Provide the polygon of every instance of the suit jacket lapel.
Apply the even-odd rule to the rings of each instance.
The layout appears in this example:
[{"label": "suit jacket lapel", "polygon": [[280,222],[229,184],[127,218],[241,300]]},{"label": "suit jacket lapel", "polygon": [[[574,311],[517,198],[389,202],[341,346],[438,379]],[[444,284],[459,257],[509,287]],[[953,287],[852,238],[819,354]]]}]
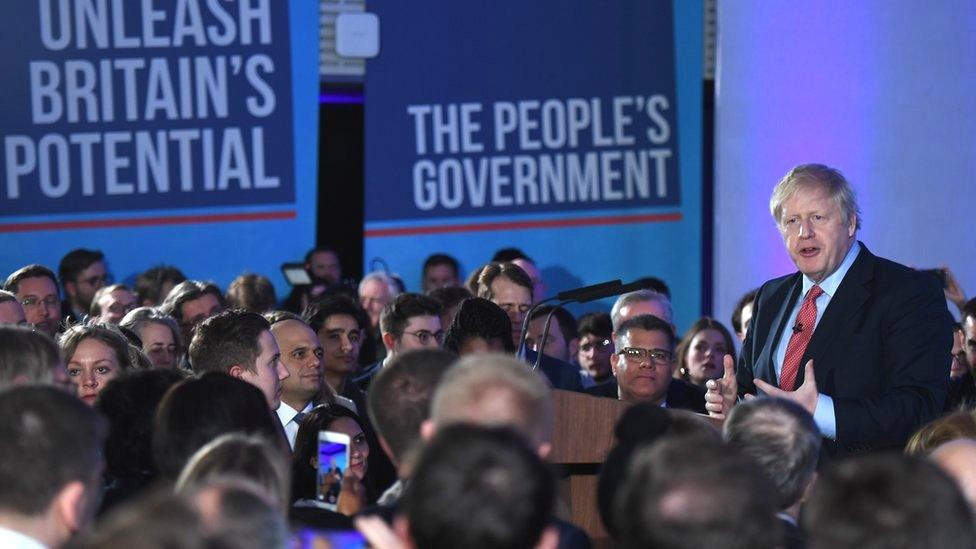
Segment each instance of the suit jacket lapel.
[{"label": "suit jacket lapel", "polygon": [[861,251],[830,301],[813,334],[804,354],[796,382],[797,387],[802,384],[804,376],[804,367],[807,361],[812,359],[818,374],[818,384],[822,384],[829,365],[818,369],[817,364],[836,337],[841,328],[847,324],[870,297],[867,285],[873,276],[875,258],[862,243]]},{"label": "suit jacket lapel", "polygon": [[[779,340],[782,336],[785,326],[789,318],[789,313],[797,303],[802,286],[802,276],[795,276],[792,281],[782,286],[786,290],[784,298],[780,298],[780,306],[771,324],[772,337],[767,338],[756,364],[754,376],[778,387],[778,379],[776,375],[773,360]],[[770,303],[775,303],[777,299],[772,299]]]}]

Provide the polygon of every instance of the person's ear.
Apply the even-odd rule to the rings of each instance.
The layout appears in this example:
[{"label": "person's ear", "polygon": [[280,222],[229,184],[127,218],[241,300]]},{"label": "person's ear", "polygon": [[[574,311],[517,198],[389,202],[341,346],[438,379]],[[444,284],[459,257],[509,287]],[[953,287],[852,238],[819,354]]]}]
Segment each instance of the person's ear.
[{"label": "person's ear", "polygon": [[436,427],[432,420],[426,418],[421,425],[420,431],[421,439],[425,443],[430,441],[434,436],[436,432]]},{"label": "person's ear", "polygon": [[86,508],[87,502],[85,485],[80,481],[76,480],[70,482],[61,488],[55,496],[52,504],[60,524],[69,532],[73,534],[82,529],[89,515]]},{"label": "person's ear", "polygon": [[233,365],[228,371],[229,375],[236,378],[241,379],[247,370],[243,366],[239,365]]},{"label": "person's ear", "polygon": [[568,346],[569,352],[569,356],[571,361],[577,357],[578,357],[579,345],[579,337],[570,340]]},{"label": "person's ear", "polygon": [[313,469],[318,470],[319,462],[317,452],[313,452],[309,459],[309,464]]},{"label": "person's ear", "polygon": [[388,353],[393,351],[396,343],[396,338],[394,334],[387,332],[383,332],[381,337],[385,348],[387,349]]},{"label": "person's ear", "polygon": [[559,533],[557,527],[549,525],[545,528],[535,546],[535,549],[556,549],[559,545]]},{"label": "person's ear", "polygon": [[615,352],[610,355],[611,370],[614,377],[618,377],[618,364],[620,360],[620,355]]},{"label": "person's ear", "polygon": [[63,283],[65,294],[70,298],[74,298],[77,293],[77,287],[75,282],[66,281]]},{"label": "person's ear", "polygon": [[853,237],[856,231],[857,223],[858,217],[857,219],[857,214],[851,214],[848,227],[848,236]]},{"label": "person's ear", "polygon": [[549,442],[544,442],[539,444],[536,448],[536,452],[540,459],[544,461],[548,458],[552,450],[552,444]]}]

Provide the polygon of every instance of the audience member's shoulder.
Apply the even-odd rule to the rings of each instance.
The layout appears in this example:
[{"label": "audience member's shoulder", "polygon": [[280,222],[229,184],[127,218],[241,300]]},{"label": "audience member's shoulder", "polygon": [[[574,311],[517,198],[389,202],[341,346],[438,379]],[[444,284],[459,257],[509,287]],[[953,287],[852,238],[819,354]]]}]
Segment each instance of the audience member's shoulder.
[{"label": "audience member's shoulder", "polygon": [[668,407],[683,409],[699,413],[705,413],[705,390],[684,380],[678,379],[672,379],[668,392]]},{"label": "audience member's shoulder", "polygon": [[611,381],[585,389],[584,393],[595,396],[617,399],[619,397],[618,392],[618,385],[615,379]]}]

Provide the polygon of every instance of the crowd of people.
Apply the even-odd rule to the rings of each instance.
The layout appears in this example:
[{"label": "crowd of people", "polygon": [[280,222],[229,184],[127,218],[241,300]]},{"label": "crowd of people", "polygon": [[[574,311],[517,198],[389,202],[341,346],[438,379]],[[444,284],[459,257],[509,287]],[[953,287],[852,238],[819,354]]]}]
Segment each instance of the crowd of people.
[{"label": "crowd of people", "polygon": [[[625,402],[592,497],[606,533],[616,546],[678,548],[976,547],[976,308],[947,268],[937,277],[873,256],[856,237],[862,219],[852,187],[836,169],[804,164],[790,171],[773,189],[770,211],[798,272],[763,284],[740,299],[727,324],[705,316],[679,334],[666,282],[642,278],[641,289],[618,296],[610,309],[576,317],[566,308],[541,304],[549,292],[540,266],[518,248],[502,249],[465,278],[457,259],[439,252],[423,263],[419,292],[385,271],[371,272],[357,282],[345,278],[337,251],[324,245],[308,252],[304,263],[310,280],[280,299],[268,278],[244,273],[223,290],[212,282],[188,279],[174,266],[151,266],[130,285],[113,282],[107,257],[100,250],[72,249],[56,268],[29,263],[6,277],[0,301],[0,547],[339,547],[357,535],[379,548],[591,547],[590,535],[572,522],[557,488],[566,471],[551,464],[555,389]],[[324,462],[323,431],[345,439],[347,459],[338,468]],[[945,301],[957,307],[962,322],[955,324]]]}]

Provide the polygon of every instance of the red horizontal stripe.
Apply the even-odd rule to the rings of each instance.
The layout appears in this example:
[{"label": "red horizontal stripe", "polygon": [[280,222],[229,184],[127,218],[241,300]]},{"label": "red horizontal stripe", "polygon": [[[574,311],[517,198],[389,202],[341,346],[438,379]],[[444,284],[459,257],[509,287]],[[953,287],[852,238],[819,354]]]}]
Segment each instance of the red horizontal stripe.
[{"label": "red horizontal stripe", "polygon": [[679,211],[674,213],[634,215],[626,216],[606,216],[560,219],[501,222],[413,227],[391,228],[366,230],[364,234],[368,237],[391,236],[401,236],[431,234],[492,231],[518,229],[591,226],[614,225],[679,221],[683,218]]},{"label": "red horizontal stripe", "polygon": [[109,219],[85,220],[0,224],[0,233],[28,232],[53,230],[97,228],[154,226],[251,221],[294,219],[297,215],[295,211],[285,211],[198,215]]}]

